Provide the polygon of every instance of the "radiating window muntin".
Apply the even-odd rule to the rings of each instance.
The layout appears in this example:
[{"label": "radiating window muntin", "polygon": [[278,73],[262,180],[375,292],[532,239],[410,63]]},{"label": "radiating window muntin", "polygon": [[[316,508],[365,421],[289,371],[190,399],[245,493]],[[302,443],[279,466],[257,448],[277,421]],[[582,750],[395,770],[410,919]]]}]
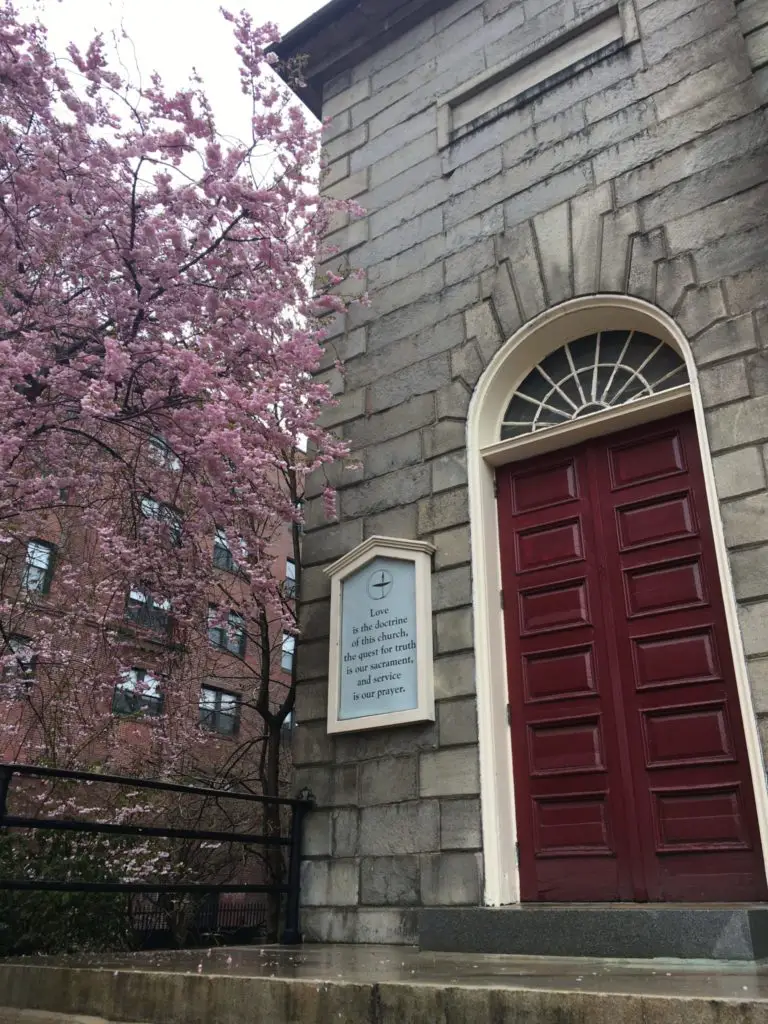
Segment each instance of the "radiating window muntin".
[{"label": "radiating window muntin", "polygon": [[560,425],[590,414],[600,412],[660,393],[688,382],[685,365],[679,354],[667,344],[649,335],[637,331],[613,330],[586,336],[570,342],[546,356],[524,379],[513,396],[504,415],[501,431],[501,440],[519,437],[539,430]]}]

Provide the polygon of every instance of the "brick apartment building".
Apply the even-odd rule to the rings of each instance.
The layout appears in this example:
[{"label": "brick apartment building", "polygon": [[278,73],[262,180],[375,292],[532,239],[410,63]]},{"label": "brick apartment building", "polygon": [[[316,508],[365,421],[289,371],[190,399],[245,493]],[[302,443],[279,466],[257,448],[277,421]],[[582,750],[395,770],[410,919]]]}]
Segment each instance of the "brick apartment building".
[{"label": "brick apartment building", "polygon": [[[61,509],[41,517],[35,536],[18,542],[0,566],[2,653],[0,759],[33,763],[39,756],[62,766],[108,766],[139,775],[181,771],[202,780],[225,772],[234,751],[259,742],[264,724],[254,706],[253,694],[262,675],[264,655],[260,625],[238,612],[246,585],[237,567],[237,544],[220,529],[211,537],[208,606],[196,627],[180,629],[170,603],[136,580],[117,579],[105,607],[94,606],[74,621],[66,615],[68,595],[61,578],[64,564],[90,558],[87,532],[79,523],[75,494],[62,496]],[[280,630],[277,608],[270,617],[269,664],[273,705],[282,702],[290,684],[296,638]],[[272,537],[269,548],[283,581],[282,592],[288,602],[294,601],[296,575],[292,531],[288,524]],[[139,513],[146,517],[162,517],[168,510],[157,500],[143,496]],[[259,755],[256,749],[237,766],[239,777],[254,778]],[[101,567],[93,565],[94,591]],[[289,772],[287,761],[282,774],[287,783]]]}]

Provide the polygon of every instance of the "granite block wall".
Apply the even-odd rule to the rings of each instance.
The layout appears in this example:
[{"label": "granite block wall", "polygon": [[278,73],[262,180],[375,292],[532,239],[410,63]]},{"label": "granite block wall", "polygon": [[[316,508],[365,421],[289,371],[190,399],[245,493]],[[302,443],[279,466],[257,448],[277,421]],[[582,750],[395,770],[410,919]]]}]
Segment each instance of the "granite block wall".
[{"label": "granite block wall", "polygon": [[[500,64],[533,62],[613,8],[602,0],[455,0],[324,84],[328,194],[356,199],[368,211],[363,218],[342,217],[329,239],[339,248],[331,264],[361,269],[371,302],[337,318],[323,368],[338,398],[326,419],[351,445],[353,467],[334,467],[329,479],[338,489],[338,521],[325,521],[320,504],[325,477],[310,481],[303,592],[303,627],[294,757],[298,784],[311,786],[320,807],[309,820],[304,878],[304,930],[310,939],[407,943],[414,940],[416,906],[478,904],[483,892],[465,436],[467,407],[478,378],[503,341],[532,316],[570,297],[599,291],[635,294],[667,310],[690,339],[695,356],[756,713],[768,744],[768,148],[765,3],[752,0],[622,0],[618,7],[623,37],[590,64],[550,83],[446,144],[438,145],[438,110],[445,97]],[[435,544],[433,596],[437,717],[433,724],[328,738],[325,731],[329,592],[324,566],[375,533],[423,539]]]}]

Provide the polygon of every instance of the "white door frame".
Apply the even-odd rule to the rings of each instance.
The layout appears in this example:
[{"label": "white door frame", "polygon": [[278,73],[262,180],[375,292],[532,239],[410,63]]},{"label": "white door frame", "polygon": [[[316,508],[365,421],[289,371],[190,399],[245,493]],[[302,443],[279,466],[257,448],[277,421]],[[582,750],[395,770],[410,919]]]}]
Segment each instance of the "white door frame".
[{"label": "white door frame", "polygon": [[[657,307],[634,297],[608,294],[572,299],[541,314],[521,328],[501,347],[479,380],[470,403],[467,425],[469,498],[471,534],[475,657],[486,905],[495,906],[519,902],[512,753],[507,715],[507,670],[504,637],[497,514],[494,492],[495,467],[664,417],[691,407],[694,411],[719,574],[758,817],[764,862],[768,848],[768,801],[763,762],[740,631],[694,360],[687,340],[673,320]],[[686,362],[690,385],[519,438],[499,443],[502,418],[512,395],[529,371],[549,353],[571,340],[608,329],[641,331],[668,343]]]}]

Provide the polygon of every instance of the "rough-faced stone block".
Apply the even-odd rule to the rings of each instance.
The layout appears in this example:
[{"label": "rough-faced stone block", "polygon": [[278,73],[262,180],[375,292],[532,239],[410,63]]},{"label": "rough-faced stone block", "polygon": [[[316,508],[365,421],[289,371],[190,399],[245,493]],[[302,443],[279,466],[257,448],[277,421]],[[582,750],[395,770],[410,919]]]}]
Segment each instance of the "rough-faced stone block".
[{"label": "rough-faced stone block", "polygon": [[748,447],[714,457],[713,465],[718,494],[721,499],[725,499],[735,497],[764,489],[766,484],[764,465],[761,450],[756,447]]},{"label": "rough-faced stone block", "polygon": [[768,596],[768,547],[762,546],[756,548],[752,547],[743,550],[731,552],[729,557],[736,596],[740,600],[749,600]]},{"label": "rough-faced stone block", "polygon": [[303,682],[297,685],[296,694],[296,717],[299,722],[306,722],[320,719],[325,720],[327,716],[327,684],[325,680],[321,680],[314,682]]},{"label": "rough-faced stone block", "polygon": [[435,572],[432,577],[432,586],[433,608],[435,612],[451,608],[467,606],[471,604],[471,579],[469,567],[462,567]]},{"label": "rough-faced stone block", "polygon": [[354,520],[348,522],[335,524],[306,534],[303,545],[302,553],[304,564],[308,566],[332,561],[344,554],[363,540],[363,520]]},{"label": "rough-faced stone block", "polygon": [[676,311],[676,319],[680,327],[690,339],[695,339],[697,335],[704,331],[715,323],[725,319],[727,315],[725,300],[722,288],[719,284],[712,284],[704,287],[688,289],[684,294],[681,302]]},{"label": "rough-faced stone block", "polygon": [[324,90],[323,109],[323,116],[332,118],[342,111],[368,98],[371,93],[371,80],[366,76],[352,85],[337,92],[329,98]]},{"label": "rough-faced stone block", "polygon": [[758,655],[768,655],[768,601],[760,601],[739,608],[739,616],[745,653],[748,657]]},{"label": "rough-faced stone block", "polygon": [[302,854],[307,857],[330,856],[332,839],[331,830],[331,812],[326,810],[313,810],[305,819],[302,843]]},{"label": "rough-faced stone block", "polygon": [[633,206],[605,214],[602,219],[602,236],[600,278],[600,290],[607,292],[626,292],[629,274],[629,261],[631,249],[631,237],[639,231],[639,220],[637,208]]},{"label": "rough-faced stone block", "polygon": [[592,293],[597,289],[600,260],[600,248],[602,228],[602,216],[612,208],[612,199],[610,185],[605,184],[571,200],[571,239],[575,294],[579,295]]},{"label": "rough-faced stone block", "polygon": [[409,504],[428,494],[431,488],[431,478],[429,466],[424,464],[407,467],[347,489],[340,494],[342,517],[356,519],[361,516],[373,514],[396,506]]},{"label": "rough-faced stone block", "polygon": [[707,414],[707,423],[711,451],[716,452],[728,448],[741,446],[765,440],[768,436],[768,395],[740,402],[731,406],[716,409]]},{"label": "rough-faced stone block", "polygon": [[768,713],[768,657],[749,662],[747,667],[754,706],[757,714],[763,715]]},{"label": "rough-faced stone block", "polygon": [[353,857],[357,855],[359,843],[359,817],[357,808],[342,808],[331,813],[332,853],[334,857]]},{"label": "rough-faced stone block", "polygon": [[420,759],[420,791],[422,797],[437,797],[471,795],[479,793],[479,770],[477,745],[421,753]]},{"label": "rough-faced stone block", "polygon": [[440,389],[436,395],[437,419],[452,418],[465,421],[471,396],[471,389],[461,380],[454,380],[446,387]]},{"label": "rough-faced stone block", "polygon": [[[501,329],[500,333],[507,337],[511,336],[514,332],[523,322],[523,315],[513,282],[513,272],[509,260],[505,259],[497,268],[493,275],[493,281],[490,291],[490,296],[492,303],[492,313]],[[492,354],[499,347],[499,343],[492,341],[490,347]],[[490,357],[486,357],[486,361],[490,361]]]},{"label": "rough-faced stone block", "polygon": [[700,370],[698,377],[702,400],[705,407],[712,407],[736,401],[749,396],[750,392],[745,359],[733,359],[728,362]]},{"label": "rough-faced stone block", "polygon": [[433,422],[435,417],[435,400],[432,394],[417,396],[392,409],[376,415],[367,416],[345,426],[344,437],[356,449],[384,441],[390,438],[399,437]]},{"label": "rough-faced stone block", "polygon": [[357,861],[335,859],[333,860],[305,860],[301,866],[301,899],[304,906],[353,906],[358,903],[359,883]]},{"label": "rough-faced stone block", "polygon": [[432,538],[432,542],[435,546],[434,565],[435,569],[439,570],[469,562],[471,556],[469,526],[461,526],[452,529],[437,533]]},{"label": "rough-faced stone block", "polygon": [[445,282],[446,286],[465,280],[469,277],[475,276],[481,271],[494,265],[495,257],[493,239],[489,237],[478,241],[469,247],[453,254],[448,254],[445,263]]},{"label": "rough-faced stone block", "polygon": [[478,737],[476,701],[472,698],[467,700],[449,701],[440,701],[437,705],[437,715],[439,734],[439,742],[441,748],[454,745],[463,745],[477,743]]},{"label": "rough-faced stone block", "polygon": [[363,389],[356,391],[352,391],[336,397],[332,403],[325,406],[319,419],[321,425],[329,429],[362,415],[365,410],[365,393]]},{"label": "rough-faced stone block", "polygon": [[479,854],[467,852],[445,852],[437,854],[421,856],[421,880],[422,902],[427,906],[464,905],[478,905],[482,900],[481,858]]},{"label": "rough-faced stone block", "polygon": [[665,255],[664,237],[662,229],[645,234],[637,235],[631,240],[631,246],[628,290],[629,294],[654,302],[655,297],[655,288],[657,272],[657,264],[663,260]]},{"label": "rough-faced stone block", "polygon": [[694,357],[698,366],[703,366],[716,361],[733,357],[738,354],[754,351],[758,345],[752,314],[746,314],[730,320],[713,325],[698,336],[692,346]]},{"label": "rough-faced stone block", "polygon": [[[424,535],[468,522],[469,518],[468,503],[468,493],[465,486],[431,496],[419,502],[418,524],[419,534]],[[459,468],[459,477],[465,477],[459,482],[465,482],[466,476],[466,468],[462,469],[461,462],[454,461],[453,465],[454,471]],[[463,452],[461,456],[451,456],[455,460],[462,460]],[[442,459],[445,468],[445,455]]]},{"label": "rough-faced stone block", "polygon": [[401,944],[414,945],[418,940],[418,928],[417,915],[415,910],[378,908],[374,909],[360,908],[356,913],[356,921],[353,941],[358,943],[383,944]]},{"label": "rough-faced stone block", "polygon": [[462,608],[438,613],[434,616],[435,638],[435,649],[438,654],[442,654],[472,649],[474,642],[472,612],[471,608]]},{"label": "rough-faced stone block", "polygon": [[361,862],[360,896],[362,904],[406,906],[420,904],[420,872],[419,857],[411,856],[364,858]]},{"label": "rough-faced stone block", "polygon": [[548,304],[555,304],[571,297],[572,291],[571,279],[572,271],[570,260],[570,229],[569,204],[565,202],[536,217],[533,225],[541,261],[541,268]]},{"label": "rough-faced stone block", "polygon": [[431,458],[452,451],[465,448],[466,442],[466,422],[459,420],[443,420],[423,431],[422,437],[423,441],[425,458]]},{"label": "rough-faced stone block", "polygon": [[482,842],[481,829],[481,815],[480,802],[478,798],[460,798],[440,800],[441,827],[440,832],[441,849],[475,849],[480,848]]},{"label": "rough-faced stone block", "polygon": [[365,518],[364,534],[366,538],[374,536],[385,536],[412,539],[417,539],[417,506],[414,504],[393,509]]},{"label": "rough-faced stone block", "polygon": [[319,807],[337,807],[357,804],[357,764],[339,767],[317,766],[296,766],[294,773],[294,786],[296,793],[306,789],[311,792]]},{"label": "rough-faced stone block", "polygon": [[416,430],[407,435],[383,442],[377,445],[372,445],[365,449],[361,456],[365,469],[365,478],[379,477],[401,468],[418,463],[422,461],[421,431]]},{"label": "rough-faced stone block", "polygon": [[449,657],[441,657],[435,658],[434,669],[434,683],[435,695],[436,699],[464,696],[475,692],[475,663],[474,654],[454,654]]},{"label": "rough-faced stone block", "polygon": [[293,741],[293,759],[295,764],[300,765],[319,763],[329,763],[333,761],[333,740],[327,735],[325,722],[307,722],[296,729]]},{"label": "rough-faced stone block", "polygon": [[369,410],[375,413],[398,405],[414,395],[433,393],[449,384],[452,376],[450,354],[445,352],[414,364],[388,376],[377,379],[368,389]]},{"label": "rough-faced stone block", "polygon": [[423,800],[404,803],[365,808],[361,812],[360,855],[400,855],[437,850],[439,846],[439,803],[435,800]]},{"label": "rough-faced stone block", "polygon": [[[466,398],[464,404],[468,408],[470,392],[483,372],[484,362],[477,346],[474,340],[470,340],[458,350],[454,350],[451,354],[451,374],[453,378],[458,378],[464,383]],[[455,411],[452,415],[458,415]]]},{"label": "rough-faced stone block", "polygon": [[[466,336],[475,340],[485,362],[488,363],[495,354],[503,340],[499,325],[491,305],[487,300],[464,312],[466,328]],[[519,323],[519,313],[515,313]]]},{"label": "rough-faced stone block", "polygon": [[366,762],[360,767],[360,806],[400,802],[418,797],[418,767],[416,755],[410,757],[398,757]]},{"label": "rough-faced stone block", "polygon": [[365,145],[368,140],[368,132],[367,125],[361,125],[324,143],[323,154],[326,160],[333,162]]},{"label": "rough-faced stone block", "polygon": [[467,481],[466,454],[461,452],[443,456],[431,462],[432,474],[432,489],[435,493],[463,486],[466,487]]},{"label": "rough-faced stone block", "polygon": [[336,762],[348,761],[357,762],[400,755],[409,756],[422,749],[433,749],[437,747],[437,728],[434,722],[403,726],[389,729],[373,730],[356,734],[339,735],[336,739]]},{"label": "rough-faced stone block", "polygon": [[671,260],[660,262],[657,269],[656,288],[656,303],[672,315],[676,312],[688,290],[694,287],[695,277],[692,258],[688,255],[684,255]]},{"label": "rough-faced stone block", "polygon": [[768,541],[768,491],[737,499],[722,506],[723,525],[726,542],[730,547]]}]

